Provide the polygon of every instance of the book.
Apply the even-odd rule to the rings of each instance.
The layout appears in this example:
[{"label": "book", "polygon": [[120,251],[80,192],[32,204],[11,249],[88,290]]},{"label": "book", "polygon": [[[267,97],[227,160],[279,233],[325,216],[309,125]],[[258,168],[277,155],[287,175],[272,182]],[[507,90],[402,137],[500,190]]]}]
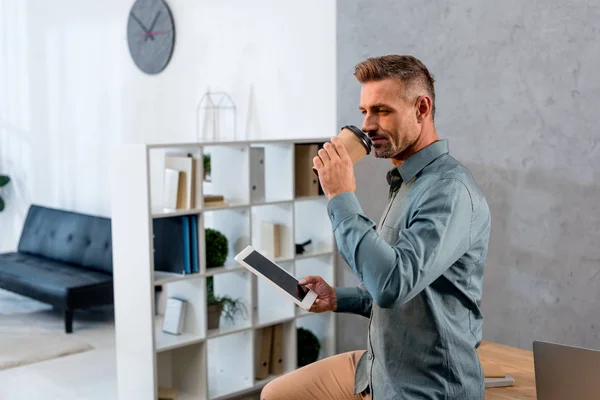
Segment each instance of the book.
[{"label": "book", "polygon": [[197,215],[190,216],[191,234],[191,273],[199,273],[199,260],[198,237],[198,224]]},{"label": "book", "polygon": [[194,160],[190,155],[172,154],[167,154],[165,157],[165,168],[175,170],[179,172],[177,209],[190,209],[194,207],[194,193],[195,188],[194,181],[194,169],[195,165]]},{"label": "book", "polygon": [[187,306],[187,301],[177,298],[171,297],[167,299],[163,322],[162,330],[167,333],[178,335],[182,333],[185,320],[185,313]]},{"label": "book", "polygon": [[261,251],[266,256],[270,258],[276,258],[281,256],[280,241],[280,225],[272,222],[262,221],[260,231],[260,239]]},{"label": "book", "polygon": [[514,385],[515,381],[508,373],[504,377],[500,378],[485,378],[485,388],[503,387],[512,386]]},{"label": "book", "polygon": [[164,173],[163,205],[163,209],[167,211],[171,211],[177,209],[178,204],[179,188],[180,172],[174,169],[169,168],[165,168]]},{"label": "book", "polygon": [[190,220],[190,216],[182,216],[182,230],[183,252],[183,260],[184,272],[187,274],[191,274],[192,257],[191,234]]},{"label": "book", "polygon": [[183,227],[183,218],[179,216],[172,217],[153,219],[152,223],[153,235],[154,269],[159,271],[182,274],[186,273],[184,256],[186,251],[184,246],[185,238],[185,231]]}]

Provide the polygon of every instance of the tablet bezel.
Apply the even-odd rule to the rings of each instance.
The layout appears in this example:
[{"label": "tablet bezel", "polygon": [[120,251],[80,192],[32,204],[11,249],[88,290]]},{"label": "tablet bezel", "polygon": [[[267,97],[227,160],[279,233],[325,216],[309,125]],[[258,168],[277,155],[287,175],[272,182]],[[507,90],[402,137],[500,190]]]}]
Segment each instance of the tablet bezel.
[{"label": "tablet bezel", "polygon": [[297,281],[299,280],[272,260],[249,245],[234,257],[239,264],[263,279],[268,283],[284,294],[300,307],[308,311],[318,296],[313,290],[307,288],[308,292],[302,301],[299,300],[290,294],[267,276],[266,276],[243,260],[250,254],[255,251],[259,253],[274,265],[293,278]]}]

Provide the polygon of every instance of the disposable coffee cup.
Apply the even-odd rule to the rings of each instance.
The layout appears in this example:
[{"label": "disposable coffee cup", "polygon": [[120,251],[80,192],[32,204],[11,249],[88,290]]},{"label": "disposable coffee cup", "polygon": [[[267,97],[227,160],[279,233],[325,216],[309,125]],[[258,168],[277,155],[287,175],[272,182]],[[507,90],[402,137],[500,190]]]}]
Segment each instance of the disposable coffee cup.
[{"label": "disposable coffee cup", "polygon": [[[357,127],[352,125],[348,125],[343,127],[338,135],[338,137],[342,142],[354,165],[366,155],[370,154],[372,147],[372,142],[368,136],[363,131]],[[314,166],[312,171],[317,175],[319,174]]]}]

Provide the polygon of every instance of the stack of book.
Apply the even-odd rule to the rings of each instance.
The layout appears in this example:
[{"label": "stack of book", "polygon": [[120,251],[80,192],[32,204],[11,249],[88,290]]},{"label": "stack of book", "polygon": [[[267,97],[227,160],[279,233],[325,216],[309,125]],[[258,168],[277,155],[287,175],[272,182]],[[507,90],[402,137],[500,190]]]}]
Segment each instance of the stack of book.
[{"label": "stack of book", "polygon": [[225,200],[223,195],[219,195],[205,194],[204,197],[204,204],[206,207],[223,206],[228,204]]}]

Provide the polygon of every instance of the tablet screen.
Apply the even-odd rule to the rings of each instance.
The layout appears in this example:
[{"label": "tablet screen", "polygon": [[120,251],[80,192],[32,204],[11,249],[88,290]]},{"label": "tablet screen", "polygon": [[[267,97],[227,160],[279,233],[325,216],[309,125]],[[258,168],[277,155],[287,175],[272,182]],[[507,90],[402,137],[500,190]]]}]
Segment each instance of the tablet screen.
[{"label": "tablet screen", "polygon": [[298,284],[298,280],[289,274],[277,265],[273,263],[257,251],[253,251],[243,260],[248,264],[269,279],[279,286],[291,295],[301,301],[302,301],[309,290]]}]

